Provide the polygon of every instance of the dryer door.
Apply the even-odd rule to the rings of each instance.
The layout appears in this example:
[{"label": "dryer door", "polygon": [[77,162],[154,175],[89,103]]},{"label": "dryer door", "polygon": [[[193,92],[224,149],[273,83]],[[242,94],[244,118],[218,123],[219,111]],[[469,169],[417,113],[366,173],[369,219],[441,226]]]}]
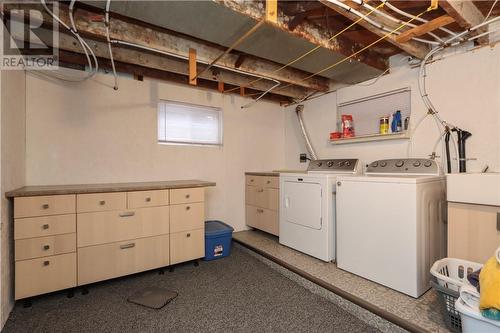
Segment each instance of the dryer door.
[{"label": "dryer door", "polygon": [[284,211],[282,213],[286,222],[291,223],[318,230],[322,228],[322,189],[321,184],[313,182],[285,180],[284,184],[283,195],[284,204],[283,202]]}]

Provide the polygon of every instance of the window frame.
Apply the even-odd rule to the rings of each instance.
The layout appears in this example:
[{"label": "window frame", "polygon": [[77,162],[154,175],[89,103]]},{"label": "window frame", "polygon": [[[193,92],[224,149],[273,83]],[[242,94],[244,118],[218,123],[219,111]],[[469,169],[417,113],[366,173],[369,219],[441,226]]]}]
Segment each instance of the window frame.
[{"label": "window frame", "polygon": [[[217,107],[185,102],[174,101],[174,100],[159,99],[157,106],[156,119],[157,131],[156,136],[158,144],[165,145],[193,146],[206,147],[222,147],[224,142],[223,115],[223,111],[222,107]],[[159,114],[161,110],[161,104],[171,104],[205,109],[209,109],[218,113],[218,121],[219,143],[210,143],[191,141],[186,141],[162,140],[159,137],[159,125]],[[165,109],[165,113],[167,112]]]}]

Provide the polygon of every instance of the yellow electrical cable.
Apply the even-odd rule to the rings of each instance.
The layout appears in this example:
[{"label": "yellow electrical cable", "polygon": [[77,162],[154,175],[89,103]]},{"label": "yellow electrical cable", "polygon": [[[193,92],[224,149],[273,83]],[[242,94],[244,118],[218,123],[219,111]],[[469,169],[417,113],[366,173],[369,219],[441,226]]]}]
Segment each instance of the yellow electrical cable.
[{"label": "yellow electrical cable", "polygon": [[389,32],[375,41],[359,50],[355,52],[349,56],[319,71],[304,78],[279,88],[273,91],[279,91],[293,85],[297,85],[297,83],[307,80],[313,77],[331,69],[339,65],[355,56],[376,44],[385,39],[394,33],[398,31],[410,23],[424,14],[430,11],[436,9],[432,7],[428,7],[427,9],[416,16],[405,22],[393,30]]},{"label": "yellow electrical cable", "polygon": [[[370,15],[375,11],[383,7],[386,3],[382,3],[375,8],[374,8],[364,15],[345,28],[340,31],[328,39],[327,43],[336,38],[349,29]],[[304,58],[317,50],[323,46],[318,45],[290,62],[275,70],[266,75],[274,74],[288,67]],[[228,93],[240,89],[241,86],[245,88],[251,85],[264,79],[265,78],[259,78],[250,82],[245,85],[240,86],[224,91],[224,93]],[[244,96],[250,96],[249,94]]]}]

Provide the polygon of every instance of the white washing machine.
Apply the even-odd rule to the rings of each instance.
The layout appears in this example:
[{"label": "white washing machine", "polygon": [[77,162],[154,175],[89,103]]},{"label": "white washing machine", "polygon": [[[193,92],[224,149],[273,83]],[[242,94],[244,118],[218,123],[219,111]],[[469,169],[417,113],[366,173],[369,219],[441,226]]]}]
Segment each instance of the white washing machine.
[{"label": "white washing machine", "polygon": [[364,176],[356,177],[340,177],[337,182],[337,266],[342,269],[376,282],[416,298],[420,296],[429,289],[430,276],[429,271],[432,264],[446,255],[446,220],[445,207],[446,193],[445,178],[441,173],[438,165],[434,160],[420,159],[403,159],[399,160],[382,160],[371,163],[367,168]]},{"label": "white washing machine", "polygon": [[316,160],[310,162],[306,173],[280,173],[280,226],[279,243],[327,262],[335,259],[335,194],[336,180],[339,175],[357,174],[359,170],[359,163],[357,159],[330,159],[326,160]]}]

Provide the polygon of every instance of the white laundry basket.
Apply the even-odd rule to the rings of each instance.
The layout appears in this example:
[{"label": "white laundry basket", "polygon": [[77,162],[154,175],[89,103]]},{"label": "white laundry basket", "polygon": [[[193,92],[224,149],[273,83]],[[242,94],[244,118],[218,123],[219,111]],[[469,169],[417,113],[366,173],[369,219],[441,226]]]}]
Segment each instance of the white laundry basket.
[{"label": "white laundry basket", "polygon": [[448,328],[453,332],[462,332],[461,314],[455,309],[455,304],[459,297],[459,290],[461,286],[467,282],[467,274],[482,268],[482,264],[454,258],[445,258],[435,262],[431,268],[430,272],[433,276],[434,280],[430,282],[432,286],[438,293],[440,300],[443,317]]},{"label": "white laundry basket", "polygon": [[461,316],[462,328],[462,333],[500,333],[500,321],[491,320],[482,316],[479,309],[474,309],[464,303],[462,299],[459,297],[455,304],[455,308],[457,309]]}]

